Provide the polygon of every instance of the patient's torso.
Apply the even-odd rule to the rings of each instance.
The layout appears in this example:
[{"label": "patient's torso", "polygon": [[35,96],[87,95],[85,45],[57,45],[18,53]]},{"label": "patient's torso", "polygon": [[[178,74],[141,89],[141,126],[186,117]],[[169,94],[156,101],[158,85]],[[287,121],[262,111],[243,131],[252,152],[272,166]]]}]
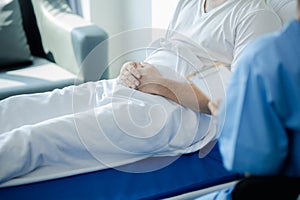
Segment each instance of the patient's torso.
[{"label": "patient's torso", "polygon": [[[226,64],[231,65],[236,55],[234,54],[239,54],[244,46],[240,45],[238,48],[235,43],[243,43],[236,40],[243,40],[243,38],[237,38],[237,34],[236,31],[242,20],[255,11],[266,9],[265,1],[255,0],[252,1],[248,0],[238,1],[240,0],[229,0],[220,5],[216,8],[207,13],[204,12],[204,0],[192,0],[190,1],[184,1],[180,2],[174,17],[170,24],[166,37],[160,41],[160,48],[147,57],[146,61],[157,66],[166,66],[177,72],[180,76],[184,76],[193,71],[206,65],[210,65],[214,62],[222,62]],[[161,73],[169,77],[171,73],[164,69],[160,69]],[[244,42],[247,43],[247,37]],[[251,30],[249,34],[252,34]]]}]

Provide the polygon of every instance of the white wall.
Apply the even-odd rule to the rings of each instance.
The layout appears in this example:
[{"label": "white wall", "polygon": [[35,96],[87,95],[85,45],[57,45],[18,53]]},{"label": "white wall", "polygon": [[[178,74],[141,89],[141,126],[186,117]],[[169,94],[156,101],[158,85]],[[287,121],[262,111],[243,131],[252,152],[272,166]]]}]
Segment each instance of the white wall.
[{"label": "white wall", "polygon": [[117,34],[125,30],[133,29],[143,27],[151,27],[151,1],[147,0],[91,0],[91,20],[98,25],[105,28],[111,36],[112,35]]},{"label": "white wall", "polygon": [[127,60],[134,59],[132,54],[124,56],[117,54],[123,54],[125,50],[123,49],[127,47],[127,51],[131,51],[129,45],[137,38],[124,36],[126,40],[120,38],[127,31],[131,31],[135,29],[147,28],[151,27],[151,1],[147,0],[90,0],[91,12],[91,21],[97,25],[104,28],[108,33],[110,37],[109,42],[110,46],[109,59],[111,61],[110,66],[110,77],[116,77],[119,73],[120,68],[123,63]]},{"label": "white wall", "polygon": [[174,13],[179,0],[152,0],[152,27],[155,28],[166,29]]},{"label": "white wall", "polygon": [[150,28],[166,29],[169,22],[173,14],[175,8],[179,0],[82,0],[83,8],[83,14],[85,18],[90,20],[97,25],[105,29],[108,33],[110,37],[109,40],[109,58],[110,64],[109,68],[110,77],[113,78],[119,74],[120,68],[123,63],[128,60],[134,60],[141,61],[145,55],[143,51],[136,48],[150,42],[152,38],[152,33],[150,32]]}]

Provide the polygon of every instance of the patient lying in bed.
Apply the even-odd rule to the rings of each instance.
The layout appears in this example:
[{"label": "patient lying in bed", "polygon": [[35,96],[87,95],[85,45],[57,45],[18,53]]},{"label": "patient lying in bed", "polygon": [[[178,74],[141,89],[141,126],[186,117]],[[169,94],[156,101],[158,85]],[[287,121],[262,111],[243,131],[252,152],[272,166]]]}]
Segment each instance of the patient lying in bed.
[{"label": "patient lying in bed", "polygon": [[155,50],[149,54],[143,63],[134,62],[124,65],[119,78],[87,83],[45,93],[15,96],[4,100],[0,102],[0,186],[16,185],[50,179],[119,166],[153,156],[179,155],[200,150],[217,137],[215,127],[207,113],[207,99],[193,89],[186,81],[184,77],[195,70],[215,62],[227,63],[234,70],[236,59],[247,43],[264,33],[276,30],[281,27],[281,23],[275,13],[266,6],[263,0],[225,1],[210,10],[205,10],[205,3],[209,4],[209,0],[195,0],[187,1],[181,0],[178,6],[165,37],[155,43]]}]

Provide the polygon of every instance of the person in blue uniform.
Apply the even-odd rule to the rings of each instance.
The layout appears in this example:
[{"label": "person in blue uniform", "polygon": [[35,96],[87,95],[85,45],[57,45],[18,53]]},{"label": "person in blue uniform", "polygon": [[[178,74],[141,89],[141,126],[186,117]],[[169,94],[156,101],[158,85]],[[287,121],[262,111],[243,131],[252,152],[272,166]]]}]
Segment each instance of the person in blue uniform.
[{"label": "person in blue uniform", "polygon": [[[300,173],[300,47],[300,0],[298,0],[298,14],[297,18],[289,22],[282,30],[265,35],[256,40],[247,46],[237,62],[238,69],[232,74],[231,82],[228,87],[226,98],[220,104],[219,108],[212,103],[209,104],[210,109],[217,117],[218,126],[220,134],[219,140],[219,144],[224,166],[229,170],[254,176],[265,177],[277,176],[284,177],[294,177],[293,181],[299,183]],[[215,196],[216,199],[223,199],[227,191],[227,199],[232,198],[228,190]],[[300,185],[298,191],[300,195]]]},{"label": "person in blue uniform", "polygon": [[224,164],[226,168],[234,171],[256,175],[274,175],[281,174],[289,176],[300,176],[300,47],[300,16],[298,19],[292,20],[283,30],[262,37],[246,47],[237,64],[238,68],[233,74],[228,90],[226,99],[221,105],[218,117],[220,134],[219,143],[221,152],[224,159]]}]

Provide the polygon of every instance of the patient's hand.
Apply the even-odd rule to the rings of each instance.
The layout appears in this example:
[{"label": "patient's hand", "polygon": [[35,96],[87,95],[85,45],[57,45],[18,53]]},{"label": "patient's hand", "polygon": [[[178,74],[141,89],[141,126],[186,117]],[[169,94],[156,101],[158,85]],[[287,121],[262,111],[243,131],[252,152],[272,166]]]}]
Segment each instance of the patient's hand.
[{"label": "patient's hand", "polygon": [[208,103],[208,107],[210,111],[213,116],[217,117],[219,108],[219,105],[221,102],[219,99],[216,105],[215,103],[211,101]]},{"label": "patient's hand", "polygon": [[165,87],[163,84],[164,80],[163,82],[164,79],[157,69],[152,65],[147,63],[141,63],[141,65],[137,67],[137,71],[141,74],[140,80],[139,78],[140,83],[138,87],[137,86],[137,90],[147,93],[152,94],[158,94],[158,89],[159,91],[160,87]]},{"label": "patient's hand", "polygon": [[123,85],[131,88],[136,89],[140,84],[141,73],[136,69],[142,66],[141,65],[141,64],[137,62],[126,62],[122,67],[120,72],[119,79]]},{"label": "patient's hand", "polygon": [[126,62],[122,67],[119,78],[122,84],[128,87],[147,93],[153,94],[157,94],[157,89],[162,86],[162,80],[163,78],[157,69],[153,66],[147,63],[130,62]]}]

